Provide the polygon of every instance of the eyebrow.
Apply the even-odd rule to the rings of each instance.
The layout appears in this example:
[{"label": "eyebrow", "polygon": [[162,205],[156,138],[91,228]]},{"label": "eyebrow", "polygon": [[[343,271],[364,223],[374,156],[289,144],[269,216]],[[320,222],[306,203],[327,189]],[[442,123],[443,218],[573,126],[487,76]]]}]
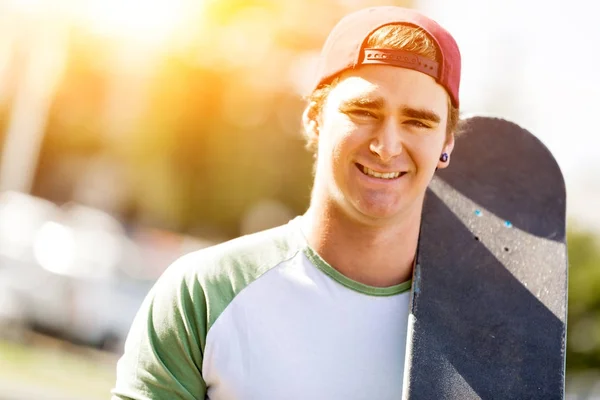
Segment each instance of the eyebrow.
[{"label": "eyebrow", "polygon": [[373,97],[356,97],[358,98],[353,98],[343,102],[341,107],[357,107],[365,109],[380,109],[384,107],[385,103],[384,99],[380,97],[371,98]]},{"label": "eyebrow", "polygon": [[441,120],[440,116],[436,113],[430,110],[422,108],[402,107],[402,114],[408,117],[413,118],[430,121],[438,124]]}]

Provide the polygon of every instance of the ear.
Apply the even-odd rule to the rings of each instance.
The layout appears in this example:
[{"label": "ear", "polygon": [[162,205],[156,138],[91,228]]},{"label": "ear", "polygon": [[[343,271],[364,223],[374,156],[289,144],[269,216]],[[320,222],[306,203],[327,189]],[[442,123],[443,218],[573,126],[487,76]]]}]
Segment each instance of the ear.
[{"label": "ear", "polygon": [[307,106],[303,113],[302,118],[303,126],[306,133],[309,137],[317,138],[319,134],[318,108],[316,102],[312,101]]},{"label": "ear", "polygon": [[454,132],[448,136],[448,137],[444,146],[442,150],[442,153],[447,153],[448,155],[448,161],[444,162],[440,161],[438,161],[437,169],[441,169],[445,168],[450,164],[451,154],[454,148],[455,142]]}]

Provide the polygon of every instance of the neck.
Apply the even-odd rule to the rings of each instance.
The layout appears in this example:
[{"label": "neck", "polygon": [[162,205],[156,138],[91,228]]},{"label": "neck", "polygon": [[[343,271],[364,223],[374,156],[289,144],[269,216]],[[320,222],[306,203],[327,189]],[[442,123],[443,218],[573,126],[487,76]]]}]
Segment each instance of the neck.
[{"label": "neck", "polygon": [[387,287],[405,282],[411,278],[418,241],[422,205],[405,213],[393,223],[371,223],[354,219],[335,206],[321,207],[312,204],[304,217],[304,229],[308,242],[318,254],[334,268],[349,278],[367,285],[379,287]]}]

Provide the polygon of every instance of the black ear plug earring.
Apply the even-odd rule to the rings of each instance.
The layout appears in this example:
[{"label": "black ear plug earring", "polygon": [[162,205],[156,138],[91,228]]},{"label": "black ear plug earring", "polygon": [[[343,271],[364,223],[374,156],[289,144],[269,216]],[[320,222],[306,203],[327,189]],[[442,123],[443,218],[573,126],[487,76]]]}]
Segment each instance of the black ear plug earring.
[{"label": "black ear plug earring", "polygon": [[443,153],[440,157],[440,161],[445,163],[446,162],[447,162],[449,157],[447,153]]}]

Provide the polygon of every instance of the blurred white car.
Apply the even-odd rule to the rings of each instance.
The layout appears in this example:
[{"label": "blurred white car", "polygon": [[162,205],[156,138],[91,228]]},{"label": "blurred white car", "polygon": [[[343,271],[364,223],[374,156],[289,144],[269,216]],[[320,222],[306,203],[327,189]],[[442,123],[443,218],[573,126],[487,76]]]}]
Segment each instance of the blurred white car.
[{"label": "blurred white car", "polygon": [[125,339],[137,310],[156,279],[169,264],[183,253],[214,244],[213,242],[152,229],[138,230],[131,236],[126,233],[121,223],[110,215],[100,210],[72,203],[59,207],[45,200],[20,193],[9,192],[0,194],[0,330],[16,332],[29,327],[73,341],[117,352],[122,351]]},{"label": "blurred white car", "polygon": [[0,326],[3,332],[17,337],[27,323],[27,293],[47,287],[46,277],[35,268],[35,257],[33,251],[33,239],[41,227],[50,219],[60,213],[59,207],[49,201],[17,192],[0,192]]},{"label": "blurred white car", "polygon": [[60,208],[48,201],[20,193],[8,192],[0,195],[0,326],[9,331],[18,331],[23,328],[30,327],[74,341],[116,351],[120,351],[129,328],[135,314],[154,281],[141,279],[129,275],[128,271],[143,269],[138,247],[128,238],[119,222],[109,215],[98,210],[74,204]]}]

